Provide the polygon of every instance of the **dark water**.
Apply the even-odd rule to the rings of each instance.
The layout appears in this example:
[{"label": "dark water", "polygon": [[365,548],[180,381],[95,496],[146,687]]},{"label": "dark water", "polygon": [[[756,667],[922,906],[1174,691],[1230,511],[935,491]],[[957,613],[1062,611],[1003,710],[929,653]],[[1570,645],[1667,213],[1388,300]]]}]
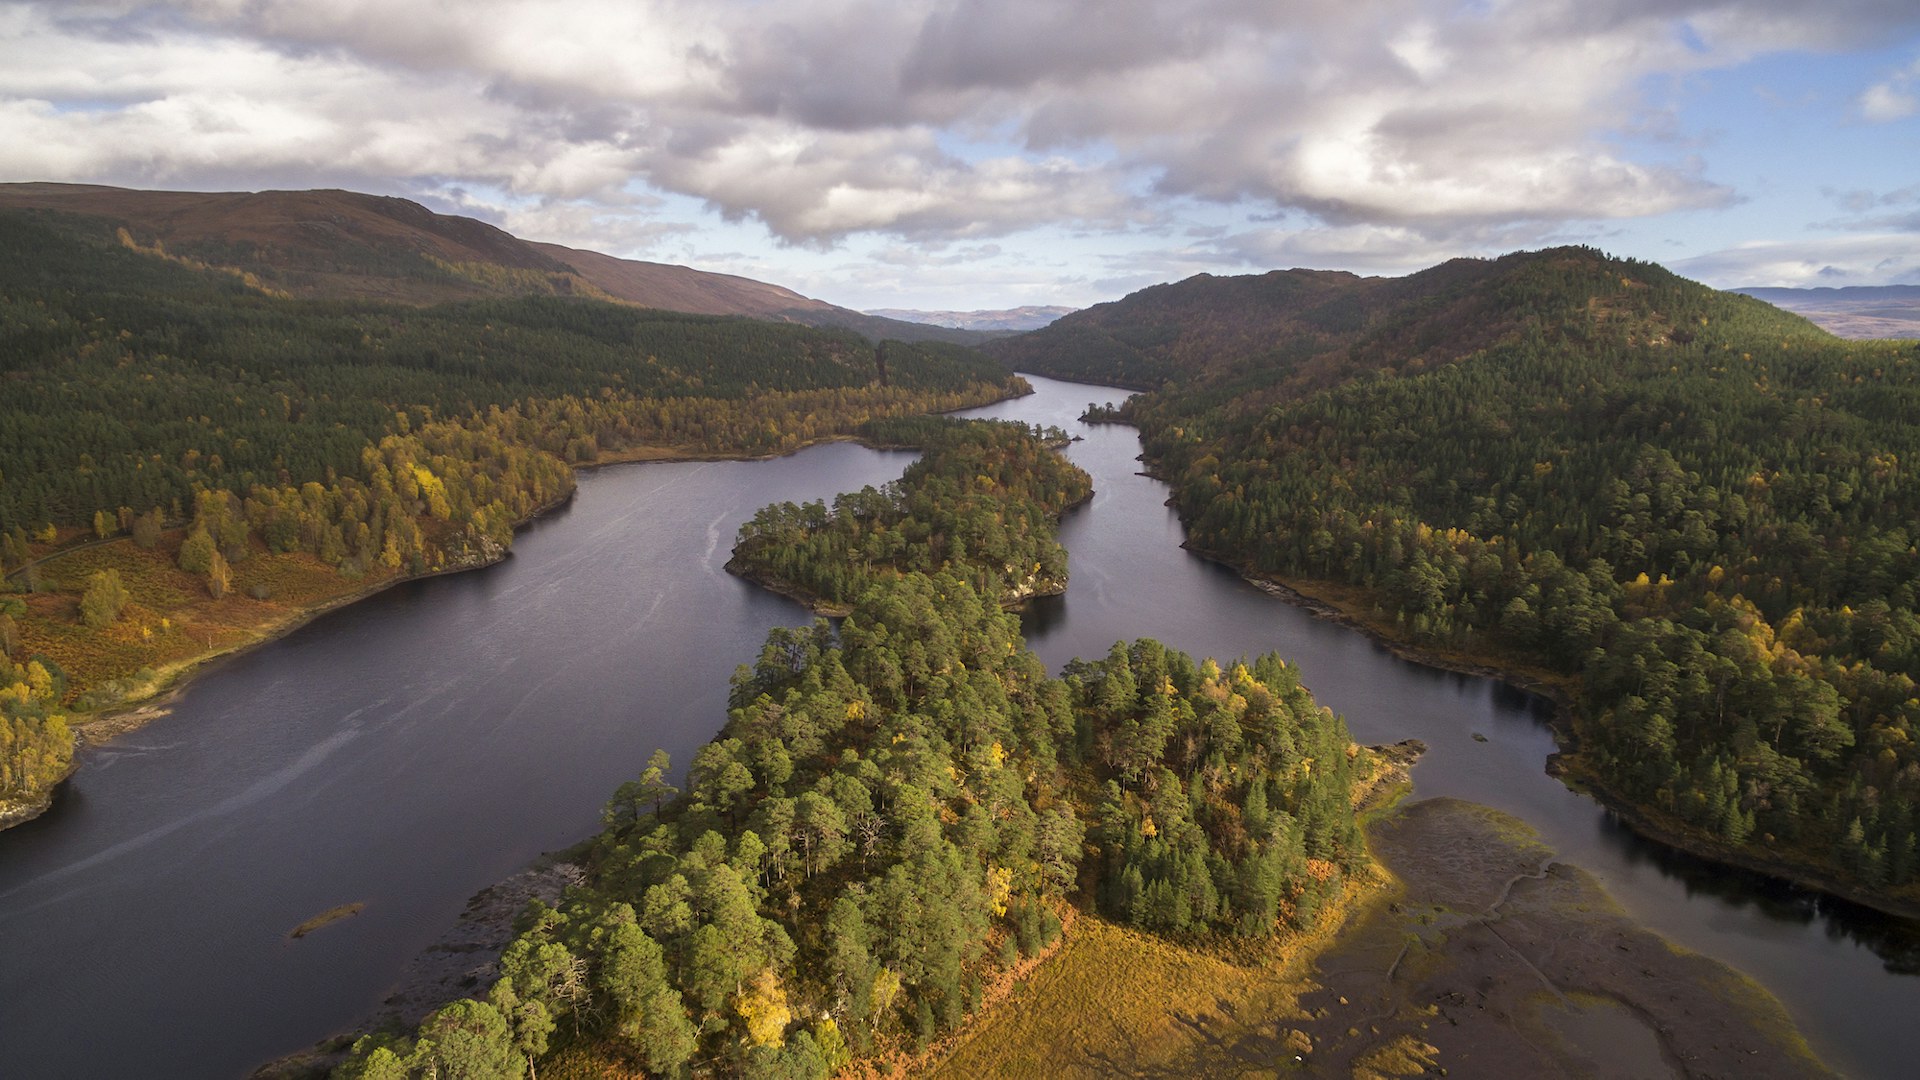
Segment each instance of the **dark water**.
[{"label": "dark water", "polygon": [[[199,680],[172,715],[92,755],[51,815],[0,836],[0,1077],[223,1077],[317,1040],[374,1007],[408,958],[450,923],[473,892],[591,831],[604,798],[660,745],[681,763],[720,726],[728,673],[754,656],[768,627],[805,621],[798,606],[726,576],[721,569],[736,526],[767,501],[821,497],[896,477],[910,457],[836,444],[772,462],[622,466],[584,476],[576,503],[520,535],[514,559],[493,569],[408,585],[322,619]],[[1132,430],[1074,424],[1080,408],[1118,392],[1035,379],[1038,395],[978,412],[1069,426],[1087,437],[1069,453],[1095,476],[1097,494],[1062,530],[1073,560],[1070,593],[1028,614],[1032,644],[1051,663],[1105,652],[1115,639],[1154,635],[1189,652],[1228,657],[1274,649],[1302,665],[1307,682],[1366,742],[1421,737],[1433,747],[1415,776],[1421,794],[1452,794],[1502,807],[1532,822],[1564,856],[1587,867],[1648,926],[1753,974],[1783,999],[1829,1060],[1860,1076],[1907,1076],[1919,1049],[1920,979],[1890,975],[1869,944],[1899,945],[1901,924],[1864,915],[1818,911],[1806,897],[1643,845],[1541,771],[1551,745],[1536,701],[1492,683],[1409,665],[1360,636],[1278,602],[1182,550],[1163,486],[1137,476]],[[364,900],[365,913],[294,942],[286,931],[322,909]]]}]

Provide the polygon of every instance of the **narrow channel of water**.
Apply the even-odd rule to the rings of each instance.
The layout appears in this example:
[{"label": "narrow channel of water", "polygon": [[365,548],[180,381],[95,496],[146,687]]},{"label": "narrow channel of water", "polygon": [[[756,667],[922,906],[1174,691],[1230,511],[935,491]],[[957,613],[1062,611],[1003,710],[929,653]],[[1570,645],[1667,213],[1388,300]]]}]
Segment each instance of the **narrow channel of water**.
[{"label": "narrow channel of water", "polygon": [[[660,745],[682,764],[722,723],[727,675],[755,655],[769,627],[806,621],[799,606],[730,577],[721,570],[737,526],[768,501],[819,498],[895,478],[911,457],[836,443],[772,462],[626,465],[584,475],[576,502],[521,534],[512,560],[488,570],[414,583],[328,616],[197,681],[171,716],[93,753],[52,814],[0,836],[0,1074],[37,1077],[222,1077],[311,1043],[373,1008],[406,962],[456,917],[470,894],[592,831],[603,800]],[[1633,914],[1674,940],[1750,972],[1784,1000],[1827,1059],[1858,1076],[1906,1076],[1920,1049],[1920,979],[1889,974],[1868,943],[1897,944],[1909,930],[1896,921],[1822,908],[1803,895],[1642,844],[1542,772],[1552,745],[1537,701],[1492,682],[1408,664],[1360,635],[1280,602],[1183,550],[1164,486],[1138,475],[1133,430],[1075,423],[1086,402],[1118,400],[1122,391],[1034,379],[1037,395],[975,412],[1063,426],[1086,437],[1068,452],[1095,476],[1096,494],[1062,529],[1073,562],[1069,595],[1035,606],[1025,619],[1032,644],[1052,666],[1140,635],[1220,658],[1273,650],[1300,664],[1308,685],[1367,742],[1422,737],[1433,749],[1415,773],[1419,793],[1487,802],[1528,820],[1567,858],[1593,871]],[[326,908],[360,900],[365,912],[295,942],[287,930]]]}]

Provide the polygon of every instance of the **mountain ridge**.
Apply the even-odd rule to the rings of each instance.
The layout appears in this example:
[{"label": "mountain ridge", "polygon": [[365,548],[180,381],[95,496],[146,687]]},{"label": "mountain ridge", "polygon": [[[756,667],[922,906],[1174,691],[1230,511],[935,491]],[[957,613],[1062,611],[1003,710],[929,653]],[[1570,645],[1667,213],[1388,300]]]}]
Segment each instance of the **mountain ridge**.
[{"label": "mountain ridge", "polygon": [[1702,315],[1764,320],[1781,334],[1817,332],[1812,323],[1754,299],[1708,289],[1650,263],[1612,259],[1589,247],[1560,247],[1483,259],[1460,257],[1403,277],[1364,277],[1341,271],[1293,269],[1234,276],[1201,275],[1144,289],[1063,317],[1043,329],[981,346],[1015,369],[1095,381],[1111,378],[1144,389],[1178,378],[1282,387],[1291,393],[1323,388],[1371,371],[1410,372],[1451,362],[1530,329],[1556,334],[1623,335],[1626,340],[1689,340],[1697,328],[1685,323]]},{"label": "mountain ridge", "polygon": [[814,299],[778,285],[671,264],[647,262],[525,239],[475,218],[439,213],[408,199],[333,189],[244,192],[182,192],[46,182],[0,183],[0,210],[51,212],[95,218],[126,231],[121,242],[138,250],[252,275],[266,288],[309,299],[390,301],[416,305],[530,295],[573,295],[650,308],[698,314],[739,316],[853,330],[870,338],[973,344],[986,335],[875,317]]}]

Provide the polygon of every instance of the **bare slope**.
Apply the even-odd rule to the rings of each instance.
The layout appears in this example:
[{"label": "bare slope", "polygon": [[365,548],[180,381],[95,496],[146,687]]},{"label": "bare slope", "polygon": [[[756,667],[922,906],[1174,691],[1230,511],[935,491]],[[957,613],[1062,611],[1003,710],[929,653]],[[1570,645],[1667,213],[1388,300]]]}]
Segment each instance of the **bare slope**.
[{"label": "bare slope", "polygon": [[534,241],[527,246],[561,264],[612,297],[643,306],[700,314],[739,315],[779,319],[792,312],[845,310],[776,285],[742,277],[702,271],[683,266],[619,258],[593,251]]}]

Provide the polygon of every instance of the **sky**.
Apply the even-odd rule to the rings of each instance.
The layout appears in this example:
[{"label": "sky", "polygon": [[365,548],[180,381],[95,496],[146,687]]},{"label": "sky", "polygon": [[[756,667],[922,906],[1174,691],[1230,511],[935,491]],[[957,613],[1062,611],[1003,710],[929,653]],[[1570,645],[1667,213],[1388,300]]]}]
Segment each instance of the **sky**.
[{"label": "sky", "polygon": [[439,211],[473,215],[527,238],[768,280],[843,306],[969,310],[1039,304],[1082,306],[1197,273],[1236,274],[1299,266],[1398,275],[1452,258],[1577,242],[1661,264],[1717,287],[1920,283],[1920,0],[802,0],[0,0],[0,178],[195,190],[338,187],[413,198]]}]

